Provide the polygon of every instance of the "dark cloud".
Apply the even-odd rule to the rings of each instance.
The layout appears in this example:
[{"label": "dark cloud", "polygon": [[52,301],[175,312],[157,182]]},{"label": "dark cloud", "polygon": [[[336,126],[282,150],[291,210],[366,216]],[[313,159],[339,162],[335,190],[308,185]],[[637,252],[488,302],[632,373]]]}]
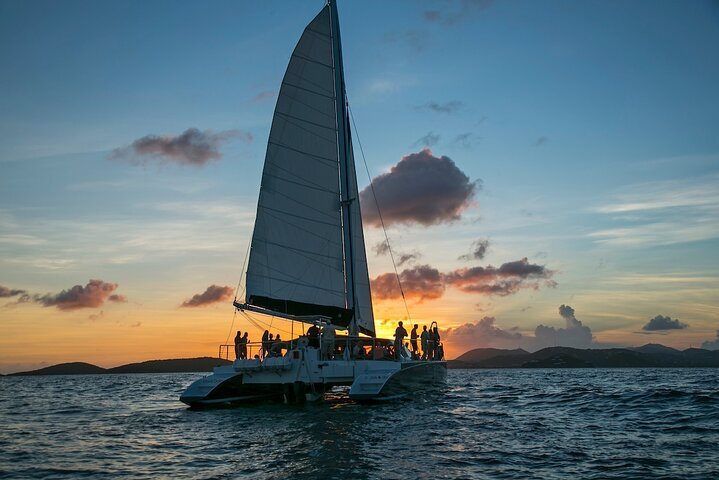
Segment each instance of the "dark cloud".
[{"label": "dark cloud", "polygon": [[423,105],[416,107],[417,110],[428,110],[439,113],[455,113],[463,107],[463,103],[459,101],[455,100],[441,104],[435,101],[430,101]]},{"label": "dark cloud", "polygon": [[233,289],[229,286],[210,285],[203,293],[193,295],[191,299],[182,303],[181,307],[198,307],[229,300],[233,295]]},{"label": "dark cloud", "polygon": [[642,330],[647,331],[658,331],[669,330],[684,329],[688,327],[688,325],[679,321],[678,319],[673,319],[668,316],[657,315],[653,318],[649,320],[647,324],[642,327]]},{"label": "dark cloud", "polygon": [[540,136],[534,141],[532,145],[535,146],[541,146],[547,143],[548,142],[548,138],[545,136]]},{"label": "dark cloud", "polygon": [[[421,256],[420,252],[402,253],[393,252],[396,262],[397,266],[402,266],[407,263],[418,260]],[[390,249],[388,244],[386,240],[378,243],[373,247],[374,252],[379,256],[386,255],[390,253]]]},{"label": "dark cloud", "polygon": [[397,260],[397,266],[402,266],[408,263],[411,263],[421,258],[421,254],[417,252],[410,253],[399,253]]},{"label": "dark cloud", "polygon": [[709,350],[719,350],[719,330],[717,330],[717,334],[715,339],[703,342],[701,348]]},{"label": "dark cloud", "polygon": [[550,326],[538,325],[535,330],[534,348],[538,349],[555,346],[562,346],[578,348],[589,348],[592,343],[592,336],[591,329],[583,324],[575,316],[575,310],[570,306],[562,304],[559,308],[559,313],[566,323],[566,328],[557,328]]},{"label": "dark cloud", "polygon": [[[403,270],[399,275],[405,297],[409,299],[416,299],[420,301],[437,299],[443,295],[445,288],[442,282],[440,272],[436,269],[427,265],[423,265]],[[393,273],[384,273],[371,280],[372,298],[380,300],[401,298],[401,294],[398,283],[397,276]]]},{"label": "dark cloud", "polygon": [[388,254],[390,250],[389,245],[386,240],[384,241],[378,242],[373,248],[374,252],[379,256],[387,255]]},{"label": "dark cloud", "polygon": [[444,275],[444,282],[466,293],[475,293],[485,295],[494,295],[505,296],[513,294],[524,288],[538,289],[541,284],[552,287],[557,285],[550,279],[555,272],[541,265],[529,263],[526,257],[520,260],[504,263],[498,268],[492,266],[465,268],[458,269]]},{"label": "dark cloud", "polygon": [[425,135],[419,139],[414,143],[414,146],[430,147],[436,144],[440,139],[440,135],[430,131]]},{"label": "dark cloud", "polygon": [[472,200],[479,187],[478,182],[472,182],[467,175],[462,172],[450,158],[445,156],[435,157],[430,150],[425,148],[419,152],[404,156],[390,171],[374,178],[371,185],[366,187],[360,194],[360,199],[363,206],[363,219],[366,224],[372,226],[381,226],[380,220],[373,195],[373,185],[386,227],[393,224],[420,224],[425,226],[454,221],[460,218],[461,212],[470,206]]},{"label": "dark cloud", "polygon": [[118,303],[125,303],[128,301],[127,300],[126,296],[117,294],[113,294],[108,297],[108,301]]},{"label": "dark cloud", "polygon": [[472,242],[471,253],[463,255],[458,258],[460,260],[470,260],[475,259],[480,260],[484,259],[490,243],[488,239],[480,239]]},{"label": "dark cloud", "polygon": [[178,136],[163,136],[149,135],[136,140],[129,146],[116,149],[109,156],[114,159],[127,160],[134,164],[145,164],[148,159],[156,159],[164,163],[176,163],[182,165],[202,166],[211,160],[220,159],[222,155],[219,150],[221,144],[233,138],[238,138],[247,142],[253,141],[250,133],[232,130],[215,133],[208,131],[201,131],[195,128],[190,128]]},{"label": "dark cloud", "polygon": [[423,12],[423,17],[427,22],[441,25],[447,27],[451,27],[467,19],[477,12],[481,12],[491,6],[493,0],[460,0],[452,2],[443,2],[442,9],[427,10]]},{"label": "dark cloud", "polygon": [[20,295],[25,295],[28,293],[24,290],[18,289],[11,289],[11,288],[0,285],[0,298],[8,298]]},{"label": "dark cloud", "polygon": [[84,286],[76,285],[67,290],[64,290],[57,294],[34,295],[32,300],[46,307],[55,307],[64,311],[68,311],[86,308],[96,308],[102,306],[106,300],[113,301],[119,301],[109,297],[122,298],[126,298],[112,293],[118,288],[118,283],[110,283],[96,279],[92,279]]},{"label": "dark cloud", "polygon": [[277,94],[277,92],[273,90],[269,90],[267,91],[263,91],[258,93],[253,97],[253,101],[258,102],[271,99],[275,97]]}]

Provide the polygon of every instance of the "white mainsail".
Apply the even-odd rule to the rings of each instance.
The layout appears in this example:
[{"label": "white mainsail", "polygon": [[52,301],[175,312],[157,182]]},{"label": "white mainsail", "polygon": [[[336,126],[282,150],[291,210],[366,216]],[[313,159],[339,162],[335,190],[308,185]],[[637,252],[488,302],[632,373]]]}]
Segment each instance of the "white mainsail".
[{"label": "white mainsail", "polygon": [[340,326],[355,325],[358,330],[371,335],[375,332],[356,178],[346,106],[336,6],[329,3],[305,29],[292,55],[281,86],[269,137],[246,279],[246,304],[290,316],[323,316]]}]

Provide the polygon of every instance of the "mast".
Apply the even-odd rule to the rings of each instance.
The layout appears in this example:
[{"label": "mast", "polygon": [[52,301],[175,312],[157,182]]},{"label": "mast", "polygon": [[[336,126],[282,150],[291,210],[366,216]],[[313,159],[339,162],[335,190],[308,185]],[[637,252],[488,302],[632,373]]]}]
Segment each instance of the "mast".
[{"label": "mast", "polygon": [[346,308],[352,312],[352,321],[350,327],[350,334],[357,334],[357,310],[355,306],[356,295],[354,277],[354,254],[351,209],[351,203],[358,200],[350,197],[351,169],[349,163],[351,159],[349,153],[349,129],[342,53],[339,22],[336,0],[327,0],[330,8],[330,25],[331,29],[336,103],[338,150],[338,156],[340,175],[340,205],[341,209],[344,253],[343,260],[345,278]]}]

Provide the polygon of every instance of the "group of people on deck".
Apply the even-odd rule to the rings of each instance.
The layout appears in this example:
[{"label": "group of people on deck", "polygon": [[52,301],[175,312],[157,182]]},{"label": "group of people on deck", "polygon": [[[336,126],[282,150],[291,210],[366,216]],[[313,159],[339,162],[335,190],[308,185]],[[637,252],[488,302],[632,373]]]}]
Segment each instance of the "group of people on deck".
[{"label": "group of people on deck", "polygon": [[238,329],[234,342],[236,359],[247,359],[247,346],[249,342],[248,333],[249,332],[245,332],[243,336]]},{"label": "group of people on deck", "polygon": [[[409,346],[412,360],[442,360],[444,356],[438,328],[424,325],[421,333],[418,332],[419,325],[415,323],[409,335],[400,320],[394,334],[395,340],[393,345],[376,345],[368,353],[358,340],[352,349],[352,358],[359,359],[400,359],[403,346]],[[330,327],[319,329],[316,325],[312,325],[306,333],[308,347],[321,348],[321,358],[329,359],[335,356],[338,347],[341,351],[343,346],[342,342],[336,345],[334,329]],[[266,329],[262,336],[260,352],[254,358],[281,357],[283,349],[289,348],[287,343],[281,337],[279,333],[275,336]],[[236,359],[248,359],[248,331],[243,334],[238,330],[234,342]],[[403,342],[408,336],[410,340],[409,345]]]},{"label": "group of people on deck", "polygon": [[[429,329],[424,324],[422,334],[418,334],[419,325],[415,323],[409,335],[412,359],[415,360],[441,360],[444,356],[439,330],[436,326]],[[394,349],[396,358],[399,359],[400,350],[404,340],[408,335],[402,321],[400,321],[394,333],[395,339]],[[421,349],[421,357],[418,345],[419,338]]]},{"label": "group of people on deck", "polygon": [[[279,332],[275,337],[266,329],[263,335],[259,354],[255,354],[255,359],[263,358],[273,356],[282,356],[282,349],[287,347],[281,338]],[[248,332],[245,332],[243,336],[239,330],[238,330],[234,340],[235,354],[236,359],[243,360],[248,358],[248,345],[250,341],[248,336]]]}]

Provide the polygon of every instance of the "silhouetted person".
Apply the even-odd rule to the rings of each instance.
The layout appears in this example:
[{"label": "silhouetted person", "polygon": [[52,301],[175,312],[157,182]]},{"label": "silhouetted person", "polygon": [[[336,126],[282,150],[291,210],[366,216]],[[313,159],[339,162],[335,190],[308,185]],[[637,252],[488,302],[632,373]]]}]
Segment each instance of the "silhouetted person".
[{"label": "silhouetted person", "polygon": [[320,344],[319,343],[319,333],[320,333],[319,329],[316,325],[312,325],[307,331],[308,342],[308,346],[316,348],[319,348]]},{"label": "silhouetted person", "polygon": [[440,353],[441,348],[440,347],[440,335],[438,330],[438,326],[433,328],[434,340],[434,352],[433,356],[435,360],[441,360]]},{"label": "silhouetted person", "polygon": [[417,346],[418,331],[417,333],[418,326],[416,323],[411,331],[410,340],[411,349],[412,353],[412,359],[415,360],[418,358],[418,344]]},{"label": "silhouetted person", "polygon": [[235,338],[234,339],[235,354],[237,360],[241,358],[241,346],[240,348],[241,340],[241,331],[238,330]]},{"label": "silhouetted person", "polygon": [[262,336],[261,345],[261,356],[264,358],[267,354],[269,351],[269,331],[265,330]]},{"label": "silhouetted person", "polygon": [[427,359],[430,360],[434,360],[435,346],[436,341],[434,329],[430,329],[429,331],[428,346],[427,345],[428,350],[428,354]]},{"label": "silhouetted person", "polygon": [[427,327],[428,326],[424,325],[423,330],[421,334],[422,360],[426,360],[428,357],[428,350],[429,332],[427,331]]},{"label": "silhouetted person", "polygon": [[281,356],[282,346],[282,341],[280,337],[280,336],[279,332],[276,336],[271,348],[271,356]]},{"label": "silhouetted person", "polygon": [[394,347],[395,358],[399,360],[400,358],[400,350],[403,344],[403,339],[408,335],[406,330],[403,326],[403,322],[400,320],[394,334],[395,338]]},{"label": "silhouetted person", "polygon": [[247,346],[249,342],[248,333],[246,330],[241,340],[240,349],[240,355],[242,359],[247,359],[248,357],[247,355],[248,351]]}]

